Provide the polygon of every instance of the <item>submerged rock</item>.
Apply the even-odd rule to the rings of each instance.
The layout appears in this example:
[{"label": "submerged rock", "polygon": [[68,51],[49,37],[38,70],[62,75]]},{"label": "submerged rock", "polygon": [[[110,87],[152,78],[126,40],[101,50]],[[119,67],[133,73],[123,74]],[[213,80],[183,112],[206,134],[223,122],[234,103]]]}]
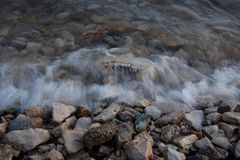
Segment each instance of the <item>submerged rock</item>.
[{"label": "submerged rock", "polygon": [[150,106],[146,108],[145,109],[145,114],[149,116],[154,120],[155,120],[161,116],[161,111],[155,106]]},{"label": "submerged rock", "polygon": [[102,144],[112,139],[113,137],[116,133],[117,128],[115,124],[111,122],[104,124],[98,127],[92,128],[87,131],[84,135],[83,138],[83,142],[86,146],[86,147],[90,149],[94,146],[97,146]]},{"label": "submerged rock", "polygon": [[5,135],[4,139],[6,143],[12,144],[17,147],[21,150],[24,151],[28,151],[33,149],[38,146],[38,145],[46,142],[50,139],[50,135],[48,131],[44,129],[40,129],[36,128],[38,129],[34,129],[18,130],[12,131],[10,132]]},{"label": "submerged rock", "polygon": [[150,122],[150,118],[144,114],[137,114],[135,122],[135,128],[137,132],[142,132],[147,129],[148,125]]},{"label": "submerged rock", "polygon": [[195,110],[193,111],[192,111],[186,115],[186,118],[190,123],[193,128],[198,131],[200,130],[202,126],[202,122],[204,117],[203,112],[202,110]]},{"label": "submerged rock", "polygon": [[185,112],[181,112],[175,111],[177,112],[173,112],[165,115],[160,118],[156,121],[156,125],[158,126],[162,126],[166,125],[170,123],[171,124],[175,124],[179,123],[184,120],[185,120],[186,115]]},{"label": "submerged rock", "polygon": [[72,106],[63,104],[61,103],[53,103],[52,111],[52,115],[53,121],[58,122],[56,123],[60,123],[73,114],[76,110],[76,108]]}]

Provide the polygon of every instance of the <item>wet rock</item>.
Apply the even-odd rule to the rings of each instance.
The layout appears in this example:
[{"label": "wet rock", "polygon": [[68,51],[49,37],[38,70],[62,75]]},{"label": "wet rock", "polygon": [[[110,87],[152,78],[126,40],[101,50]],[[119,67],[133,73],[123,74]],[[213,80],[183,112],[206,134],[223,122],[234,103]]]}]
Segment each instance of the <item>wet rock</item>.
[{"label": "wet rock", "polygon": [[152,146],[151,142],[145,140],[145,139],[143,140],[139,139],[135,139],[130,142],[129,142],[124,145],[124,149],[127,155],[128,159],[135,160],[143,159],[147,160],[151,160],[153,159],[153,155]]},{"label": "wet rock", "polygon": [[114,141],[117,147],[117,148],[121,148],[124,143],[129,142],[133,139],[132,138],[133,134],[135,134],[134,126],[133,123],[129,122],[127,123],[125,123],[118,125],[116,135],[114,137]]},{"label": "wet rock", "polygon": [[9,33],[11,29],[9,26],[4,27],[0,28],[0,36],[7,36]]},{"label": "wet rock", "polygon": [[10,145],[6,144],[0,144],[0,159],[3,160],[11,160],[19,156],[20,153],[21,152],[15,149]]},{"label": "wet rock", "polygon": [[139,100],[135,105],[138,107],[144,107],[144,108],[148,107],[151,103],[146,99],[141,99],[143,100]]},{"label": "wet rock", "polygon": [[134,120],[136,115],[129,111],[122,111],[124,112],[120,112],[118,115],[120,120],[125,121],[123,122],[132,121]]},{"label": "wet rock", "polygon": [[235,151],[234,154],[235,152],[235,157],[238,158],[240,158],[240,140],[239,140],[235,147]]},{"label": "wet rock", "polygon": [[7,123],[0,123],[0,140],[5,134],[7,125],[5,124]]},{"label": "wet rock", "polygon": [[63,129],[62,134],[62,136],[64,140],[64,145],[68,153],[73,154],[71,153],[75,153],[79,151],[83,148],[84,148],[84,146],[82,142],[81,143],[82,139],[82,138],[84,134],[84,132],[83,132],[72,130]]},{"label": "wet rock", "polygon": [[54,149],[53,149],[47,154],[47,158],[49,158],[51,160],[64,160],[64,158],[62,154],[56,150]]},{"label": "wet rock", "polygon": [[223,112],[222,120],[227,123],[231,124],[240,125],[240,113],[238,112],[225,112],[224,114]]},{"label": "wet rock", "polygon": [[110,154],[114,149],[112,147],[104,145],[101,145],[99,148],[98,156],[100,157],[104,157],[110,155]]},{"label": "wet rock", "polygon": [[33,106],[35,107],[32,107],[25,109],[25,113],[28,117],[35,118],[41,118],[45,121],[49,120],[49,119],[51,115],[50,110],[47,108],[42,107],[38,106]]},{"label": "wet rock", "polygon": [[90,160],[90,156],[89,155],[85,150],[82,150],[78,152],[70,155],[68,156],[67,160]]},{"label": "wet rock", "polygon": [[52,115],[53,121],[58,122],[56,123],[60,123],[73,114],[76,110],[76,108],[72,106],[63,104],[61,103],[53,103],[52,111]]},{"label": "wet rock", "polygon": [[13,40],[12,45],[13,46],[19,50],[21,50],[25,49],[27,41],[24,37],[18,37],[17,39]]},{"label": "wet rock", "polygon": [[197,142],[198,138],[196,135],[192,134],[193,135],[183,136],[185,137],[180,137],[174,140],[174,143],[183,148],[184,149],[188,149],[186,150],[190,149],[195,142],[196,140]]},{"label": "wet rock", "polygon": [[109,156],[109,160],[111,159],[114,160],[126,160],[127,158],[127,157],[126,153],[122,150],[119,150],[121,151],[114,152]]},{"label": "wet rock", "polygon": [[82,117],[78,119],[76,124],[74,130],[78,131],[82,130],[86,132],[90,127],[92,123],[92,119],[89,117]]},{"label": "wet rock", "polygon": [[43,120],[40,118],[30,118],[23,115],[20,115],[12,121],[9,126],[9,131],[16,130],[22,130],[32,128],[41,128],[43,124]]},{"label": "wet rock", "polygon": [[44,129],[40,129],[36,128],[38,129],[34,129],[18,130],[12,131],[10,132],[5,135],[4,139],[6,143],[12,144],[17,147],[21,150],[24,151],[28,151],[33,149],[38,146],[38,145],[46,142],[50,139],[50,135],[48,131]]},{"label": "wet rock", "polygon": [[215,124],[216,124],[221,120],[222,116],[220,113],[214,112],[216,113],[211,113],[206,116],[205,118],[206,122],[208,125]]},{"label": "wet rock", "polygon": [[198,131],[200,130],[202,126],[202,122],[204,117],[203,112],[202,110],[196,110],[192,111],[190,113],[186,114],[186,118],[190,123],[193,128]]},{"label": "wet rock", "polygon": [[232,148],[233,147],[230,143],[228,139],[225,137],[218,136],[214,136],[212,139],[212,143],[217,146],[226,150],[228,150]]},{"label": "wet rock", "polygon": [[62,133],[62,127],[63,126],[60,125],[56,126],[56,127],[52,129],[51,134],[52,135],[57,138],[57,137],[61,137]]},{"label": "wet rock", "polygon": [[38,53],[42,51],[42,44],[37,42],[28,42],[26,46],[26,50],[30,53]]},{"label": "wet rock", "polygon": [[121,110],[122,107],[118,104],[114,103],[112,104],[108,107],[109,108],[104,109],[101,113],[94,118],[94,121],[102,122],[106,122],[113,119]]},{"label": "wet rock", "polygon": [[149,116],[154,120],[155,120],[161,116],[161,111],[155,106],[150,106],[146,108],[145,109],[145,114]]},{"label": "wet rock", "polygon": [[86,146],[86,147],[90,149],[94,146],[97,146],[106,142],[112,139],[113,137],[116,133],[117,128],[115,124],[111,122],[104,124],[98,127],[92,128],[87,131],[84,135],[83,138],[83,142]]},{"label": "wet rock", "polygon": [[153,104],[155,103],[151,104],[154,105],[163,113],[161,114],[166,114],[174,112],[182,112],[180,111],[184,112],[188,111],[188,107],[184,104],[180,103],[168,102],[164,102],[166,103],[159,103]]},{"label": "wet rock", "polygon": [[90,111],[89,107],[78,107],[77,112],[77,117],[90,117],[92,114],[91,109]]},{"label": "wet rock", "polygon": [[218,108],[219,107],[212,106],[214,107],[209,107],[204,110],[204,113],[207,114],[217,112]]},{"label": "wet rock", "polygon": [[210,126],[206,126],[202,128],[203,133],[207,135],[209,138],[211,135],[212,134],[215,132],[218,132],[219,128],[218,125],[212,125]]},{"label": "wet rock", "polygon": [[39,145],[36,149],[38,153],[42,154],[43,153],[49,152],[54,146],[52,146],[48,144],[42,144],[44,145]]},{"label": "wet rock", "polygon": [[150,118],[144,114],[137,114],[136,117],[135,124],[135,128],[137,132],[142,132],[146,130],[148,126],[148,125],[150,122]]},{"label": "wet rock", "polygon": [[220,104],[218,108],[218,112],[223,114],[225,112],[232,112],[236,110],[238,108],[239,104],[237,101],[231,100],[227,100],[229,101],[224,101],[221,103]]},{"label": "wet rock", "polygon": [[237,127],[233,125],[228,124],[223,122],[222,122],[218,124],[220,129],[224,129],[223,130],[225,134],[228,138],[232,138],[233,134]]},{"label": "wet rock", "polygon": [[164,159],[170,160],[174,159],[172,160],[185,160],[186,158],[186,156],[184,154],[177,151],[176,150],[175,148],[167,145],[161,145],[163,144],[159,145],[159,149],[163,155]]},{"label": "wet rock", "polygon": [[180,133],[180,128],[176,125],[169,125],[162,127],[162,129],[161,136],[160,136],[163,141],[167,143],[174,142],[172,141],[180,135],[179,131]]},{"label": "wet rock", "polygon": [[156,125],[159,126],[161,126],[166,125],[170,123],[171,124],[175,124],[179,123],[184,120],[185,120],[186,115],[185,112],[180,112],[176,111],[178,112],[173,112],[165,115],[161,117],[161,118],[156,121]]}]

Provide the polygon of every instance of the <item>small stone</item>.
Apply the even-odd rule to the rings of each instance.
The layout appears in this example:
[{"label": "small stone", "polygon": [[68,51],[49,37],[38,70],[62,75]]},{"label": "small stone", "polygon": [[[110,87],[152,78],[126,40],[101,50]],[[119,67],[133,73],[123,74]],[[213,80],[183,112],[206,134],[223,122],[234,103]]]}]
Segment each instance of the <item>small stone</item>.
[{"label": "small stone", "polygon": [[137,132],[142,132],[146,130],[148,126],[148,125],[150,122],[150,118],[144,114],[137,114],[135,122],[135,128]]},{"label": "small stone", "polygon": [[6,144],[0,144],[0,159],[3,160],[11,160],[18,157],[20,153],[21,152],[15,149],[10,145]]},{"label": "small stone", "polygon": [[137,107],[144,107],[144,108],[148,107],[151,103],[146,99],[143,99],[139,101],[135,104]]},{"label": "small stone", "polygon": [[174,140],[174,143],[183,148],[184,149],[188,149],[186,150],[190,149],[195,142],[196,140],[197,142],[198,138],[196,135],[192,134],[193,135],[183,136],[185,137],[180,137]]},{"label": "small stone", "polygon": [[162,127],[162,129],[161,136],[160,136],[163,141],[167,143],[173,142],[174,139],[180,135],[180,128],[176,125],[169,125]]},{"label": "small stone", "polygon": [[219,107],[212,106],[214,107],[209,107],[204,110],[204,113],[207,114],[217,112],[218,108]]},{"label": "small stone", "polygon": [[27,41],[24,37],[18,37],[17,39],[13,40],[12,45],[13,46],[19,50],[21,50],[25,49]]},{"label": "small stone", "polygon": [[207,135],[209,138],[211,135],[212,134],[215,132],[218,132],[219,128],[218,125],[212,125],[210,126],[206,126],[202,128],[203,133]]},{"label": "small stone", "polygon": [[135,160],[142,160],[140,159],[148,160],[152,160],[154,156],[153,155],[152,146],[151,142],[143,140],[136,139],[138,140],[132,140],[132,141],[127,143],[124,145],[124,149],[127,155],[128,159]]},{"label": "small stone", "polygon": [[60,123],[73,114],[76,110],[76,108],[72,106],[63,104],[61,103],[53,103],[52,115],[53,121],[58,122],[56,123]]},{"label": "small stone", "polygon": [[220,113],[215,112],[213,113],[208,114],[205,118],[208,125],[215,124],[216,124],[221,120],[222,116]]},{"label": "small stone", "polygon": [[83,148],[84,148],[84,146],[82,142],[81,143],[82,139],[84,132],[83,132],[72,130],[63,129],[62,134],[62,136],[64,140],[64,145],[66,149],[69,154],[75,153],[79,151]]},{"label": "small stone", "polygon": [[231,124],[240,125],[240,112],[225,112],[224,114],[223,112],[222,120],[227,123]]},{"label": "small stone", "polygon": [[155,119],[160,118],[161,114],[161,111],[155,106],[150,106],[146,108],[145,109],[145,114],[149,116],[154,120],[157,120]]},{"label": "small stone", "polygon": [[240,158],[240,140],[239,140],[235,147],[235,156],[236,158]]},{"label": "small stone", "polygon": [[221,137],[217,136],[219,137],[214,136],[212,139],[212,143],[217,146],[226,150],[228,150],[232,148],[234,147],[230,144],[230,143],[228,139],[225,137]]},{"label": "small stone", "polygon": [[7,125],[5,124],[7,123],[0,123],[0,140],[5,134]]},{"label": "small stone", "polygon": [[62,130],[61,125],[60,125],[56,126],[56,127],[52,129],[51,133],[54,137],[58,138],[56,137],[61,137],[62,133]]},{"label": "small stone", "polygon": [[231,112],[235,111],[238,107],[239,106],[239,102],[232,100],[227,100],[229,101],[224,101],[220,104],[218,108],[218,112],[223,114],[225,112]]},{"label": "small stone", "polygon": [[112,139],[113,137],[116,133],[117,128],[115,124],[111,122],[104,124],[98,127],[92,128],[87,131],[84,135],[83,138],[83,142],[86,146],[86,147],[90,149],[94,146],[97,146],[102,144]]},{"label": "small stone", "polygon": [[151,135],[146,131],[144,132],[143,132],[135,136],[134,139],[137,140],[138,139],[140,141],[145,141],[150,142],[152,146],[154,145],[154,141]]},{"label": "small stone", "polygon": [[117,148],[121,148],[124,143],[129,142],[133,139],[132,138],[133,134],[135,134],[135,132],[133,124],[134,123],[128,122],[126,123],[125,123],[118,125],[117,130],[117,132],[115,136],[114,137],[114,141],[116,144]]},{"label": "small stone", "polygon": [[54,149],[53,149],[47,154],[47,158],[49,158],[51,160],[64,160],[64,158],[62,154],[56,150]]},{"label": "small stone", "polygon": [[101,157],[107,156],[111,154],[110,153],[114,150],[112,147],[104,145],[102,145],[99,147],[99,151],[98,155]]},{"label": "small stone", "polygon": [[77,112],[77,117],[90,117],[92,114],[91,109],[90,111],[89,107],[78,107]]},{"label": "small stone", "polygon": [[73,128],[75,126],[77,119],[75,116],[72,116],[68,118],[65,120],[65,122],[68,128]]},{"label": "small stone", "polygon": [[101,122],[106,122],[111,120],[120,112],[122,107],[118,104],[114,103],[112,104],[108,107],[109,108],[104,109],[101,113],[94,118],[94,121]]},{"label": "small stone", "polygon": [[28,42],[26,46],[26,50],[30,53],[39,53],[42,49],[42,44],[37,42]]},{"label": "small stone", "polygon": [[195,146],[196,144],[196,147],[200,149],[205,147],[214,148],[214,147],[210,140],[206,137],[205,137],[201,139],[197,141],[196,140]]},{"label": "small stone", "polygon": [[50,139],[50,135],[48,131],[44,129],[42,129],[36,128],[38,129],[34,129],[18,130],[12,131],[6,134],[4,138],[5,140],[5,142],[12,144],[16,146],[21,150],[24,151],[28,151],[33,149],[38,146],[38,145],[46,142]]},{"label": "small stone", "polygon": [[43,124],[43,120],[40,118],[30,118],[23,115],[20,115],[12,121],[9,126],[9,131],[16,130],[22,130],[32,128],[41,128]]},{"label": "small stone", "polygon": [[202,126],[202,122],[204,117],[203,112],[202,110],[196,110],[192,111],[190,113],[186,114],[186,118],[190,123],[193,128],[198,131],[200,130]]},{"label": "small stone", "polygon": [[163,156],[166,160],[185,160],[186,158],[186,156],[182,153],[177,151],[171,147],[167,146],[165,147],[164,148],[162,152]]},{"label": "small stone", "polygon": [[155,122],[157,126],[161,126],[159,127],[166,125],[170,123],[171,124],[177,124],[184,120],[185,120],[186,115],[185,112],[180,112],[176,111],[178,112],[173,112],[165,115],[163,116]]},{"label": "small stone", "polygon": [[125,121],[123,122],[132,121],[135,119],[136,115],[128,111],[122,111],[124,112],[120,112],[118,115],[120,120]]},{"label": "small stone", "polygon": [[151,104],[154,105],[163,113],[161,114],[168,114],[174,112],[187,112],[189,110],[187,105],[181,103],[171,102],[162,102],[164,103]]},{"label": "small stone", "polygon": [[38,153],[42,153],[40,154],[48,152],[51,150],[51,146],[48,144],[44,144],[37,147],[37,149]]},{"label": "small stone", "polygon": [[218,124],[220,129],[222,129],[223,130],[225,134],[229,139],[233,137],[233,135],[234,131],[238,128],[236,126],[232,125],[222,122]]},{"label": "small stone", "polygon": [[46,108],[37,106],[33,106],[35,107],[30,107],[26,109],[25,108],[25,113],[28,117],[35,118],[41,118],[45,121],[49,120],[49,119],[51,115],[50,110]]},{"label": "small stone", "polygon": [[7,36],[9,33],[11,29],[10,27],[3,27],[1,28],[0,29],[0,36]]},{"label": "small stone", "polygon": [[82,150],[74,154],[69,155],[67,158],[67,160],[92,160],[89,155],[85,150]]},{"label": "small stone", "polygon": [[74,130],[78,131],[83,130],[86,132],[90,127],[92,123],[92,119],[89,117],[82,117],[78,119],[76,124]]}]

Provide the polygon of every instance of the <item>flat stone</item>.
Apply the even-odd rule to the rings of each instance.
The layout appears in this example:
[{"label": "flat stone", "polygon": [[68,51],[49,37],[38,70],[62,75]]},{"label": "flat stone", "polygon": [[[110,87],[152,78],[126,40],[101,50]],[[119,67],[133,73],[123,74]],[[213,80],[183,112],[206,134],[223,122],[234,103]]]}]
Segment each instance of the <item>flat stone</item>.
[{"label": "flat stone", "polygon": [[160,118],[155,122],[156,126],[163,126],[169,124],[175,124],[179,123],[184,120],[185,120],[186,116],[185,112],[181,112],[175,111],[177,112],[173,112],[165,115]]},{"label": "flat stone", "polygon": [[24,151],[28,151],[33,149],[38,146],[38,145],[46,142],[50,139],[50,135],[48,131],[44,129],[42,129],[36,128],[38,129],[34,129],[18,130],[12,131],[6,134],[4,138],[5,142],[17,146],[20,150]]},{"label": "flat stone", "polygon": [[190,123],[193,128],[198,131],[202,128],[202,122],[204,117],[203,112],[202,110],[195,110],[193,111],[189,112],[191,113],[186,114],[186,118]]},{"label": "flat stone", "polygon": [[132,121],[135,119],[136,115],[133,113],[129,111],[122,111],[124,112],[120,112],[118,115],[120,120],[125,121],[123,122]]},{"label": "flat stone", "polygon": [[196,135],[193,134],[191,135],[180,137],[174,140],[174,143],[183,148],[184,149],[188,149],[186,150],[190,149],[195,142],[196,140],[197,142],[198,138]]},{"label": "flat stone", "polygon": [[224,114],[223,112],[222,120],[227,123],[231,124],[240,125],[240,112],[225,112]]},{"label": "flat stone", "polygon": [[145,109],[145,114],[149,116],[154,120],[157,120],[155,119],[160,118],[161,114],[161,111],[155,106],[150,106],[146,108]]},{"label": "flat stone", "polygon": [[169,160],[185,160],[186,158],[186,156],[182,153],[175,150],[171,147],[166,146],[166,148],[165,146],[162,153],[164,158],[164,159]]},{"label": "flat stone", "polygon": [[47,154],[47,158],[49,158],[51,160],[64,160],[64,158],[62,154],[56,150],[54,149],[53,149]]},{"label": "flat stone", "polygon": [[73,130],[68,130],[66,129],[62,131],[62,136],[64,140],[64,145],[66,149],[69,154],[75,153],[79,151],[83,148],[84,148],[84,146],[82,142],[81,143],[82,139],[82,138],[84,134],[84,132],[77,131]]},{"label": "flat stone", "polygon": [[174,112],[187,112],[189,110],[187,106],[187,105],[181,103],[169,102],[165,102],[161,103],[153,103],[152,105],[156,106],[162,113],[162,114],[166,114]]},{"label": "flat stone", "polygon": [[235,147],[235,156],[236,158],[240,158],[240,140],[239,140]]},{"label": "flat stone", "polygon": [[92,123],[92,119],[89,117],[82,117],[78,119],[75,126],[74,130],[79,131],[84,130],[86,132],[90,127]]},{"label": "flat stone", "polygon": [[122,107],[118,104],[114,103],[112,104],[108,107],[109,108],[104,109],[101,113],[94,118],[94,121],[102,122],[106,122],[111,120],[120,112]]},{"label": "flat stone", "polygon": [[150,104],[150,103],[147,99],[143,99],[139,101],[135,104],[135,105],[139,107],[144,107],[145,108],[149,106]]},{"label": "flat stone", "polygon": [[219,128],[218,125],[209,125],[211,126],[206,126],[202,128],[203,133],[207,135],[209,138],[211,135],[212,134],[215,132],[218,132]]},{"label": "flat stone", "polygon": [[30,107],[26,109],[25,108],[25,113],[28,117],[35,118],[41,118],[45,121],[49,120],[49,119],[51,115],[50,110],[48,108],[37,106],[33,106],[35,107]]},{"label": "flat stone", "polygon": [[226,150],[228,150],[232,148],[233,148],[233,147],[227,138],[225,137],[214,136],[212,139],[212,143],[217,146]]},{"label": "flat stone", "polygon": [[134,160],[138,160],[142,159],[147,160],[151,160],[153,159],[153,155],[152,146],[151,142],[143,140],[135,139],[137,140],[132,140],[132,141],[127,143],[124,145],[124,149],[127,155],[128,159]]},{"label": "flat stone", "polygon": [[209,107],[204,110],[204,113],[207,114],[217,112],[218,108],[219,107],[212,106],[214,107]]},{"label": "flat stone", "polygon": [[60,123],[73,114],[76,110],[76,108],[72,106],[63,104],[61,103],[53,103],[52,111],[52,115],[53,121],[58,122],[56,123]]},{"label": "flat stone", "polygon": [[208,125],[215,124],[216,124],[221,120],[222,116],[222,114],[215,112],[213,113],[211,113],[206,116],[205,119]]},{"label": "flat stone", "polygon": [[225,134],[229,139],[233,137],[233,135],[234,131],[238,128],[236,126],[232,125],[222,122],[218,124],[219,128],[223,130]]},{"label": "flat stone", "polygon": [[30,118],[23,115],[20,115],[12,121],[9,126],[9,129],[10,131],[15,130],[22,130],[32,128],[41,128],[43,124],[43,122],[42,118]]}]

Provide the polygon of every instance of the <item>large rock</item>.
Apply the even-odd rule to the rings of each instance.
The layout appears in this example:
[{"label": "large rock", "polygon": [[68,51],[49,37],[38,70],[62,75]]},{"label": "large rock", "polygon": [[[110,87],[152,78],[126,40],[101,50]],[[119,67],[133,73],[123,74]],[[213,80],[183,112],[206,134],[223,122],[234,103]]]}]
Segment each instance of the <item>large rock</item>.
[{"label": "large rock", "polygon": [[94,118],[95,121],[102,122],[106,122],[111,120],[120,112],[122,107],[118,104],[112,103],[114,104],[111,104],[108,108],[104,109],[101,113]]},{"label": "large rock", "polygon": [[138,138],[133,140],[132,141],[127,143],[124,145],[124,149],[127,155],[128,159],[134,160],[138,160],[142,159],[147,160],[151,160],[153,159],[153,155],[152,146],[151,142],[144,139],[143,140]]},{"label": "large rock", "polygon": [[203,112],[202,110],[195,110],[193,111],[189,112],[191,113],[186,114],[186,118],[190,123],[193,128],[198,131],[202,128],[202,122],[204,117]]},{"label": "large rock", "polygon": [[9,129],[10,131],[15,130],[22,130],[32,128],[41,128],[43,124],[43,120],[40,118],[30,118],[23,115],[20,115],[12,121],[9,126]]},{"label": "large rock", "polygon": [[0,123],[0,139],[3,137],[6,131],[6,127],[7,127],[6,123]]},{"label": "large rock", "polygon": [[45,121],[49,120],[51,114],[49,109],[43,107],[37,106],[33,106],[35,107],[30,107],[25,110],[25,114],[29,117],[34,118],[41,118]]},{"label": "large rock", "polygon": [[184,120],[186,116],[185,112],[181,112],[175,111],[177,112],[173,112],[165,115],[157,120],[156,123],[157,126],[161,126],[166,125],[170,123],[171,124],[175,124],[179,123]]},{"label": "large rock", "polygon": [[33,149],[38,146],[38,145],[46,142],[50,139],[50,135],[48,131],[44,129],[40,129],[36,128],[38,129],[34,129],[18,130],[12,131],[6,134],[4,138],[5,142],[17,146],[20,150],[24,151],[28,151]]},{"label": "large rock", "polygon": [[190,149],[195,142],[196,140],[197,142],[198,138],[196,135],[193,134],[191,135],[180,137],[174,140],[174,143],[183,148],[184,149]]},{"label": "large rock", "polygon": [[146,108],[145,109],[145,114],[149,116],[154,120],[155,120],[161,116],[161,111],[155,106],[150,106]]},{"label": "large rock", "polygon": [[61,103],[53,103],[52,111],[52,115],[53,121],[60,123],[73,114],[76,110],[76,108],[72,106],[63,104]]},{"label": "large rock", "polygon": [[64,140],[64,145],[68,153],[73,154],[71,153],[75,153],[79,151],[83,148],[84,148],[84,146],[82,142],[81,143],[82,139],[82,138],[84,134],[84,132],[72,130],[67,130],[65,127],[62,132],[62,136]]},{"label": "large rock", "polygon": [[240,112],[225,112],[222,117],[222,120],[227,123],[231,124],[240,125]]}]

